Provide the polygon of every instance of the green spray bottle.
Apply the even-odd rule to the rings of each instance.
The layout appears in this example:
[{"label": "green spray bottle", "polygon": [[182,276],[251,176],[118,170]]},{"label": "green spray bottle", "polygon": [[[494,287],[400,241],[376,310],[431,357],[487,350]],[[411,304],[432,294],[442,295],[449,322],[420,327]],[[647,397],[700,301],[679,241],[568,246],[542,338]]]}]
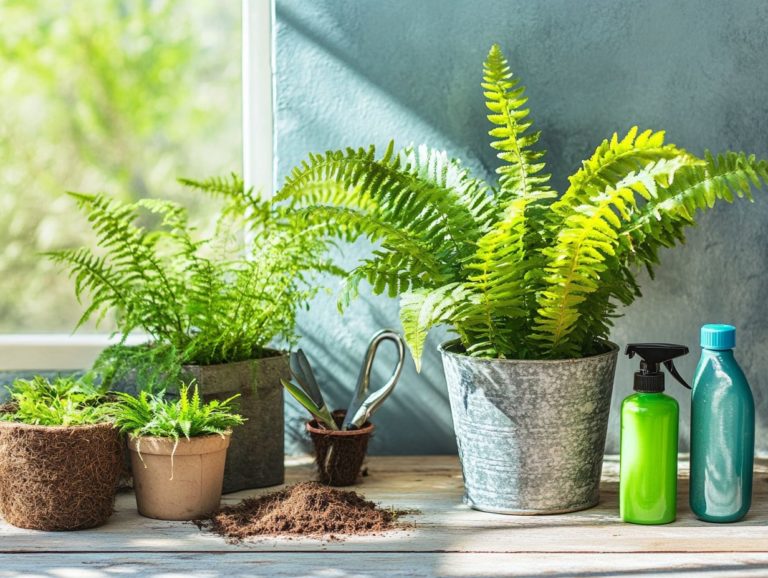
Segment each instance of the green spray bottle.
[{"label": "green spray bottle", "polygon": [[636,354],[641,357],[640,368],[634,375],[634,394],[624,400],[621,407],[620,478],[620,516],[623,521],[638,524],[656,525],[674,522],[676,515],[679,405],[677,401],[664,393],[664,375],[661,364],[686,388],[691,388],[678,373],[672,360],[688,353],[687,346],[659,343],[628,344],[625,352],[631,359]]}]

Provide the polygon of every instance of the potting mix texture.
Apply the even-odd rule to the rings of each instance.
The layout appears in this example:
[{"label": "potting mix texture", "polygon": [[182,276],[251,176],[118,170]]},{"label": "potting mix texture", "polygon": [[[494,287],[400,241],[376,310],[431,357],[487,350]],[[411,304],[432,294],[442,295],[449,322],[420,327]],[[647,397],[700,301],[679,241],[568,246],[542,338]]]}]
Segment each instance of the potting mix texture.
[{"label": "potting mix texture", "polygon": [[201,528],[206,528],[232,541],[239,541],[249,537],[288,535],[335,539],[343,536],[373,534],[398,528],[398,517],[408,512],[382,508],[353,491],[343,491],[314,482],[303,482],[264,496],[247,499],[237,505],[223,508],[209,518],[195,522]]}]

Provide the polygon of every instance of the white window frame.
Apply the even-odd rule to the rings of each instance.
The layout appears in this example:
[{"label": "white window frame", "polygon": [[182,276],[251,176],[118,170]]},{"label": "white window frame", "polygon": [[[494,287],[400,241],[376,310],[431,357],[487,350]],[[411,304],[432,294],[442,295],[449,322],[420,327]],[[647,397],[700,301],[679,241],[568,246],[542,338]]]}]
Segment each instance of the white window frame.
[{"label": "white window frame", "polygon": [[[274,93],[273,70],[274,57],[272,27],[274,19],[274,0],[242,0],[242,94],[243,142],[243,177],[247,187],[253,187],[269,197],[273,194],[275,172],[273,103]],[[0,371],[64,371],[86,369],[90,367],[100,352],[109,345],[117,342],[118,338],[103,334],[2,334],[0,338]],[[126,343],[137,344],[146,340],[141,336],[131,336]]]}]

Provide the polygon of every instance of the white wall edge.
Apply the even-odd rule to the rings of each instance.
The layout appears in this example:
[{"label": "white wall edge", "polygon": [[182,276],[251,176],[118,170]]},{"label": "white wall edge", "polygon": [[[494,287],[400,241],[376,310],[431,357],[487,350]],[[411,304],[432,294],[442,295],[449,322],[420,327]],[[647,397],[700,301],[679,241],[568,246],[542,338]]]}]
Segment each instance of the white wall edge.
[{"label": "white wall edge", "polygon": [[[64,371],[89,369],[97,357],[106,347],[120,341],[118,336],[112,337],[106,334],[86,334],[78,335],[56,334],[2,334],[0,338],[0,371]],[[147,336],[133,335],[126,340],[127,345],[138,345],[147,341]]]},{"label": "white wall edge", "polygon": [[243,127],[243,176],[246,187],[253,187],[267,197],[271,196],[275,189],[274,120],[273,44],[272,25],[274,18],[274,5],[272,0],[242,0],[242,53]]}]

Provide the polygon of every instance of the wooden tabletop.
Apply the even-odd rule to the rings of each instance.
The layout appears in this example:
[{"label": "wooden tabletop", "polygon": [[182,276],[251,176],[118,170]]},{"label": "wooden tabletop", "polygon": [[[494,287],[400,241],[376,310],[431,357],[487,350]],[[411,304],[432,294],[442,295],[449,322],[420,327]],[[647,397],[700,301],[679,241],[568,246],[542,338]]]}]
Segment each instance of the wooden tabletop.
[{"label": "wooden tabletop", "polygon": [[[231,544],[188,523],[156,521],[138,516],[132,493],[118,495],[115,514],[105,526],[89,531],[52,533],[21,530],[0,522],[0,576],[48,576],[80,578],[148,576],[321,576],[325,577],[406,576],[528,576],[544,573],[550,576],[635,576],[649,571],[669,576],[768,576],[768,462],[760,461],[756,467],[755,492],[752,510],[743,522],[725,525],[707,524],[696,520],[687,508],[687,483],[681,480],[677,522],[664,526],[638,526],[621,523],[618,518],[616,458],[606,458],[600,504],[591,510],[565,515],[517,517],[472,511],[461,503],[462,482],[457,458],[449,456],[370,457],[368,465],[369,475],[357,490],[383,505],[421,511],[407,519],[415,528],[380,536],[354,537],[338,543],[306,539],[263,539],[247,544]],[[312,478],[312,468],[307,458],[290,460],[287,475],[288,483]],[[225,503],[237,503],[242,497],[272,490],[261,490],[225,495]],[[687,465],[681,462],[681,478],[687,477]]]}]

